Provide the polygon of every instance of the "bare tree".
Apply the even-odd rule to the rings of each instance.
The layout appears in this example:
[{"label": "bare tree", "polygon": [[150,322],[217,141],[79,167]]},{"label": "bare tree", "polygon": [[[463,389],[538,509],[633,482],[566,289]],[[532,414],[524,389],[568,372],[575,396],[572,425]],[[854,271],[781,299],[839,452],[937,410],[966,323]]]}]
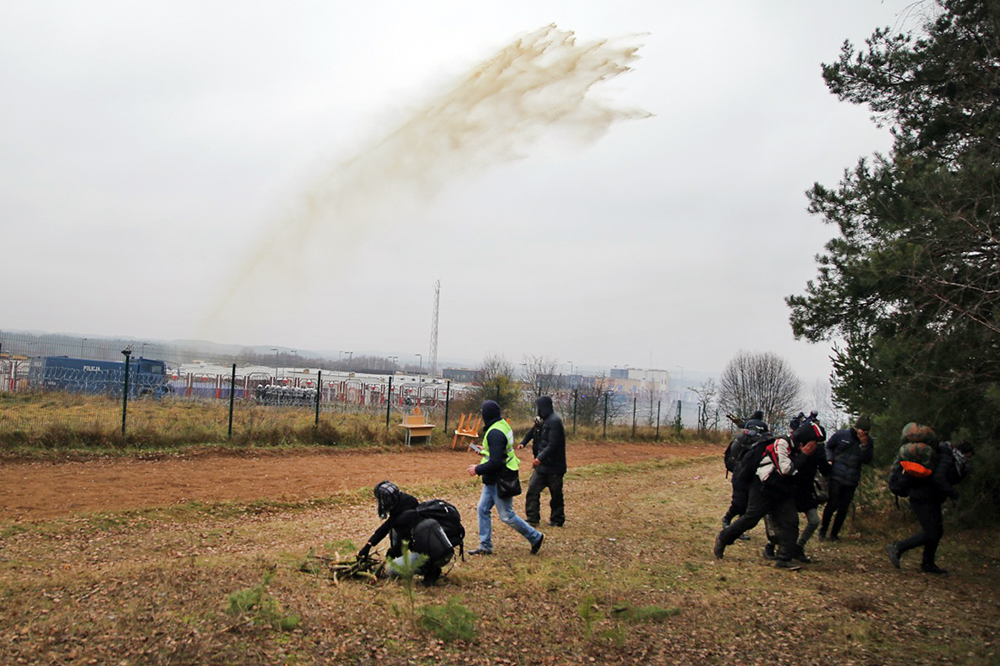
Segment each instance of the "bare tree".
[{"label": "bare tree", "polygon": [[720,379],[719,399],[720,407],[744,420],[757,410],[762,410],[767,423],[784,422],[795,404],[799,402],[801,383],[784,360],[771,352],[755,353],[740,351],[727,365]]},{"label": "bare tree", "polygon": [[711,377],[699,386],[691,389],[698,397],[699,412],[698,419],[698,428],[699,432],[703,432],[708,429],[708,425],[710,420],[710,411],[712,411],[716,403],[719,392],[719,387]]},{"label": "bare tree", "polygon": [[608,423],[614,423],[623,412],[624,404],[616,400],[611,381],[603,374],[594,378],[590,385],[578,387],[576,396],[577,418],[581,425],[594,425],[601,424],[607,414]]},{"label": "bare tree", "polygon": [[849,415],[834,403],[830,381],[817,380],[812,386],[810,395],[812,402],[812,409],[818,412],[820,421],[831,435],[834,430],[848,426]]},{"label": "bare tree", "polygon": [[522,364],[525,374],[525,383],[529,391],[537,398],[543,395],[551,395],[558,387],[559,379],[556,374],[559,364],[557,360],[549,357],[524,355]]}]

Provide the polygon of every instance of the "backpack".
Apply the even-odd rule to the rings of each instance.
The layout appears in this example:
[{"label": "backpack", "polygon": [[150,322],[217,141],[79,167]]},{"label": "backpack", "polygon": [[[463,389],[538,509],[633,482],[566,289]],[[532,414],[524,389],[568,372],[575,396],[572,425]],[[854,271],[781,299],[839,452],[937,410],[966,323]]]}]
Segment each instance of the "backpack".
[{"label": "backpack", "polygon": [[411,551],[426,555],[431,566],[442,567],[453,557],[454,547],[439,522],[432,518],[424,518],[413,528]]},{"label": "backpack", "polygon": [[938,453],[936,447],[925,442],[906,442],[899,449],[889,474],[888,485],[891,492],[898,497],[908,497],[913,481],[928,479],[932,476],[938,460]]},{"label": "backpack", "polygon": [[416,508],[418,515],[423,519],[432,518],[439,524],[452,547],[458,547],[464,562],[464,543],[465,529],[461,522],[460,514],[456,507],[445,500],[433,499],[419,503]]},{"label": "backpack", "polygon": [[727,447],[724,453],[724,460],[727,476],[730,473],[736,473],[737,468],[744,455],[749,451],[756,441],[767,435],[753,429],[744,429],[737,437],[733,439]]},{"label": "backpack", "polygon": [[733,471],[733,483],[749,484],[752,480],[763,457],[766,453],[769,446],[773,444],[777,438],[769,434],[761,434],[745,448]]}]

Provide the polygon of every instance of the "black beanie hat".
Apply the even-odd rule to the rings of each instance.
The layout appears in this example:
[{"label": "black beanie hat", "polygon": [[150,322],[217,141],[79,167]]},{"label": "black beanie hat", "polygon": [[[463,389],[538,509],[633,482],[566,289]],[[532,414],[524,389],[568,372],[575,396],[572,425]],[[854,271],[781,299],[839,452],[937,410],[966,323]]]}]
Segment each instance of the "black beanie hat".
[{"label": "black beanie hat", "polygon": [[857,420],[855,424],[855,429],[862,430],[866,432],[870,431],[871,425],[871,419],[866,415],[861,415]]}]

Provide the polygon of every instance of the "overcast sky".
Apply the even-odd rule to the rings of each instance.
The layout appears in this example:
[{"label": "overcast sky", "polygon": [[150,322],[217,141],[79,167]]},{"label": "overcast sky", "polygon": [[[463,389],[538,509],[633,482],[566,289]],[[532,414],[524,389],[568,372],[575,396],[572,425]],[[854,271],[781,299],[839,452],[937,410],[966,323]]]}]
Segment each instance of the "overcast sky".
[{"label": "overcast sky", "polygon": [[599,2],[295,2],[35,2],[1,0],[0,32],[0,173],[0,328],[165,340],[196,337],[221,342],[396,355],[403,364],[429,353],[435,281],[441,280],[438,358],[476,360],[497,353],[518,364],[525,355],[549,357],[578,368],[645,367],[718,373],[739,350],[776,352],[807,381],[829,374],[828,348],[793,340],[783,297],[802,292],[833,229],[807,214],[804,192],[816,181],[833,186],[860,157],[889,148],[888,132],[874,127],[867,110],[836,101],[821,81],[820,63],[834,61],[845,38],[859,44],[879,26],[914,28],[908,0],[666,2],[662,0]]}]

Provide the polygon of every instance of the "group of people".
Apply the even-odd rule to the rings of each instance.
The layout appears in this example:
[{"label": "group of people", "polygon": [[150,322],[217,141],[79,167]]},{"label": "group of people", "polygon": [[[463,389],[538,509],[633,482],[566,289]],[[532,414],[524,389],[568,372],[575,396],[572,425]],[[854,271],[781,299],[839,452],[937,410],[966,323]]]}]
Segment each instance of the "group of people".
[{"label": "group of people", "polygon": [[[481,405],[484,431],[480,463],[467,466],[467,474],[481,477],[482,489],[477,508],[479,543],[468,555],[484,556],[493,554],[492,515],[494,506],[501,521],[515,530],[529,542],[531,555],[538,554],[546,535],[539,530],[541,494],[547,488],[550,494],[550,526],[561,527],[566,520],[563,493],[563,478],[566,472],[565,433],[561,418],[555,411],[551,396],[541,396],[536,402],[537,415],[533,426],[520,442],[519,449],[532,442],[532,473],[525,497],[526,520],[518,516],[513,507],[513,498],[518,493],[505,492],[504,480],[517,476],[520,464],[515,449],[513,428],[502,416],[500,405],[491,399]],[[374,489],[379,515],[384,521],[358,552],[358,558],[369,558],[371,550],[389,535],[390,547],[387,553],[387,569],[390,575],[400,575],[409,566],[417,565],[416,572],[428,586],[437,581],[443,569],[452,559],[457,543],[450,543],[450,548],[440,548],[442,530],[434,530],[434,520],[421,514],[419,501],[389,481],[382,481]],[[409,563],[404,556],[404,544],[410,554]]]},{"label": "group of people", "polygon": [[[820,541],[837,542],[861,478],[863,465],[872,465],[874,448],[870,417],[860,416],[852,427],[838,430],[828,438],[814,411],[807,417],[801,412],[790,422],[788,433],[776,436],[769,431],[762,411],[757,411],[745,423],[742,431],[727,448],[726,459],[727,474],[732,473],[732,501],[722,520],[723,527],[716,538],[712,554],[721,560],[727,548],[764,519],[767,541],[762,555],[784,569],[798,569],[801,563],[812,562],[804,547],[818,528]],[[907,489],[911,507],[921,527],[920,531],[907,539],[889,544],[885,548],[891,563],[899,569],[901,556],[909,550],[923,546],[922,572],[936,574],[948,573],[935,563],[936,549],[943,534],[942,505],[946,499],[958,497],[954,487],[967,471],[973,447],[966,444],[935,443],[938,461],[931,475],[911,481]],[[798,513],[806,515],[806,525],[800,532]],[[825,501],[821,518],[818,507]]]},{"label": "group of people", "polygon": [[[787,434],[772,434],[761,410],[745,421],[741,432],[726,449],[726,473],[732,473],[732,499],[713,547],[714,556],[722,560],[726,549],[764,519],[767,539],[762,556],[784,569],[795,569],[811,561],[804,547],[818,529],[820,541],[837,542],[861,478],[863,466],[872,464],[874,447],[870,418],[861,415],[852,427],[838,430],[828,437],[815,412],[797,415],[790,423]],[[501,521],[519,533],[529,543],[531,555],[538,554],[546,535],[538,529],[541,518],[541,492],[550,492],[550,526],[560,527],[566,522],[562,480],[567,470],[564,427],[548,395],[536,400],[537,417],[516,448],[514,434],[498,403],[489,399],[480,406],[485,430],[480,463],[467,466],[468,475],[481,477],[482,489],[477,507],[478,545],[468,554],[482,557],[493,553],[492,515],[494,507]],[[417,565],[426,585],[437,581],[464,535],[464,527],[449,537],[431,510],[389,481],[383,481],[373,489],[379,515],[384,521],[357,554],[359,558],[369,557],[371,549],[390,536],[387,565],[390,574],[400,575],[408,566]],[[885,546],[890,562],[898,569],[904,552],[923,546],[922,571],[934,574],[948,573],[937,565],[934,556],[943,533],[942,504],[946,499],[958,497],[954,487],[966,474],[973,447],[934,442],[936,464],[932,474],[908,481],[905,493],[922,530],[908,538]],[[521,491],[509,489],[505,481],[517,477],[520,464],[515,448],[522,449],[532,443],[532,472],[525,498],[525,518],[516,515],[512,498]],[[458,522],[458,511],[440,499],[432,501],[448,506]],[[806,526],[799,531],[799,513],[806,515]],[[408,549],[410,560],[406,561],[404,548]],[[821,516],[818,508],[825,502]]]}]

